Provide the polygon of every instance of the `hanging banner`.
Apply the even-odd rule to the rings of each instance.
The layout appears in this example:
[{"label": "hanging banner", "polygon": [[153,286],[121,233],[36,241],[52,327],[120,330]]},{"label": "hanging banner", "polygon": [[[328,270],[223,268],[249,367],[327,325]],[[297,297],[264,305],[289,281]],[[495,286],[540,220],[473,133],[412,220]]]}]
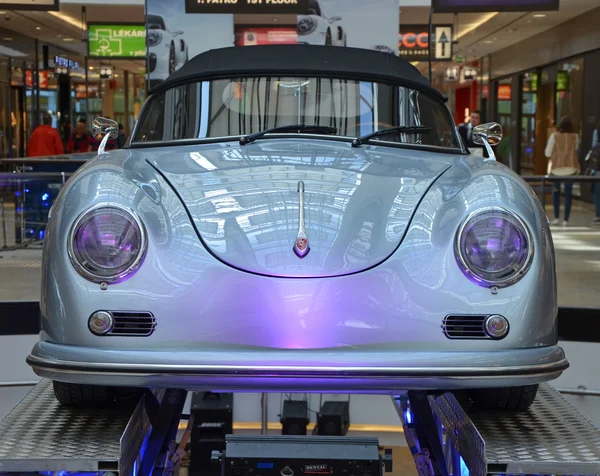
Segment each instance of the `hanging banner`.
[{"label": "hanging banner", "polygon": [[0,8],[8,10],[16,10],[59,11],[59,0],[0,0]]},{"label": "hanging banner", "polygon": [[552,11],[559,10],[559,0],[432,0],[432,8],[435,13],[467,13],[490,12],[511,12],[522,11],[526,12],[537,11]]},{"label": "hanging banner", "polygon": [[233,46],[235,41],[234,32],[234,14],[214,14],[208,15],[186,14],[186,0],[146,0],[147,56],[147,71],[150,87],[153,87],[181,68],[188,60],[201,53],[213,49]]},{"label": "hanging banner", "polygon": [[318,45],[346,46],[384,51],[396,55],[398,46],[399,20],[399,0],[379,0],[375,3],[362,0],[309,0],[308,15],[298,15],[298,43]]},{"label": "hanging banner", "polygon": [[185,5],[186,13],[199,14],[306,14],[308,10],[308,5],[310,0],[231,0],[227,1],[217,0],[186,0]]}]

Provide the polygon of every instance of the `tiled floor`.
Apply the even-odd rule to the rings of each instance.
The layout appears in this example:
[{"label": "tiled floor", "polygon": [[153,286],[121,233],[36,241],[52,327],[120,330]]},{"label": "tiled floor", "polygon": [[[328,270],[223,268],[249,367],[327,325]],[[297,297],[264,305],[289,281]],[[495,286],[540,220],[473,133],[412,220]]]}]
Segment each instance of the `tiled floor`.
[{"label": "tiled floor", "polygon": [[[600,227],[593,227],[590,222],[593,216],[593,207],[589,204],[575,201],[569,225],[565,227],[560,226],[552,227],[552,233],[555,245],[557,260],[559,305],[567,307],[600,307],[600,295],[598,282],[600,269]],[[34,245],[29,248],[16,251],[0,251],[0,300],[38,300],[40,293],[40,272],[41,250],[40,245]],[[7,227],[7,231],[13,230],[14,237],[14,227]],[[9,237],[9,243],[15,242]]]}]

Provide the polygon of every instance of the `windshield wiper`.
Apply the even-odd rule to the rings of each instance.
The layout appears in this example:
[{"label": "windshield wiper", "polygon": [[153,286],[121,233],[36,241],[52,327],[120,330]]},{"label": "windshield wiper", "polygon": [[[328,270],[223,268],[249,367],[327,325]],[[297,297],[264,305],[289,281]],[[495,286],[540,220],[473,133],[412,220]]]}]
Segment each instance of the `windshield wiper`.
[{"label": "windshield wiper", "polygon": [[326,134],[337,134],[337,129],[333,127],[316,125],[287,125],[272,128],[242,137],[239,141],[241,145],[246,145],[270,133],[277,133],[292,132],[303,133]]},{"label": "windshield wiper", "polygon": [[430,127],[422,126],[398,126],[390,128],[381,129],[357,138],[352,141],[352,147],[358,147],[364,143],[368,142],[370,139],[381,136],[387,135],[391,133],[408,133],[424,134],[432,130]]}]

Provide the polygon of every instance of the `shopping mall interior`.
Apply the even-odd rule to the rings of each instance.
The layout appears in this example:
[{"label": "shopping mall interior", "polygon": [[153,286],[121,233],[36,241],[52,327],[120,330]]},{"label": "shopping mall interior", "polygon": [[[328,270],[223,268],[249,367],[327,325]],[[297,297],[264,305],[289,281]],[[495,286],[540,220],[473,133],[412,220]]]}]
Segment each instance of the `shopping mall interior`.
[{"label": "shopping mall interior", "polygon": [[0,0],[0,469],[0,474],[250,476],[396,476],[600,475],[600,350],[600,1],[594,0]]}]

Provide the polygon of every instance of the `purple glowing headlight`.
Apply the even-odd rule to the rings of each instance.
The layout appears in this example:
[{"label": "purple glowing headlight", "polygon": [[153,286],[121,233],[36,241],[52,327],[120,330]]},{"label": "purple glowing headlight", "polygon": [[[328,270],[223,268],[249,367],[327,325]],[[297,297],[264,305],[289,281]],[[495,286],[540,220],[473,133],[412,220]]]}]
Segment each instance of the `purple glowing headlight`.
[{"label": "purple glowing headlight", "polygon": [[458,231],[455,250],[458,262],[462,270],[467,277],[479,285],[503,287],[516,283],[527,271],[530,267],[533,255],[533,245],[530,233],[524,222],[515,215],[505,210],[499,209],[487,209],[476,213],[465,220]]},{"label": "purple glowing headlight", "polygon": [[110,205],[99,205],[83,213],[74,224],[69,240],[69,255],[76,270],[85,278],[95,282],[119,282],[135,272],[141,263],[146,250],[146,237],[142,223],[132,212],[118,206]]}]

